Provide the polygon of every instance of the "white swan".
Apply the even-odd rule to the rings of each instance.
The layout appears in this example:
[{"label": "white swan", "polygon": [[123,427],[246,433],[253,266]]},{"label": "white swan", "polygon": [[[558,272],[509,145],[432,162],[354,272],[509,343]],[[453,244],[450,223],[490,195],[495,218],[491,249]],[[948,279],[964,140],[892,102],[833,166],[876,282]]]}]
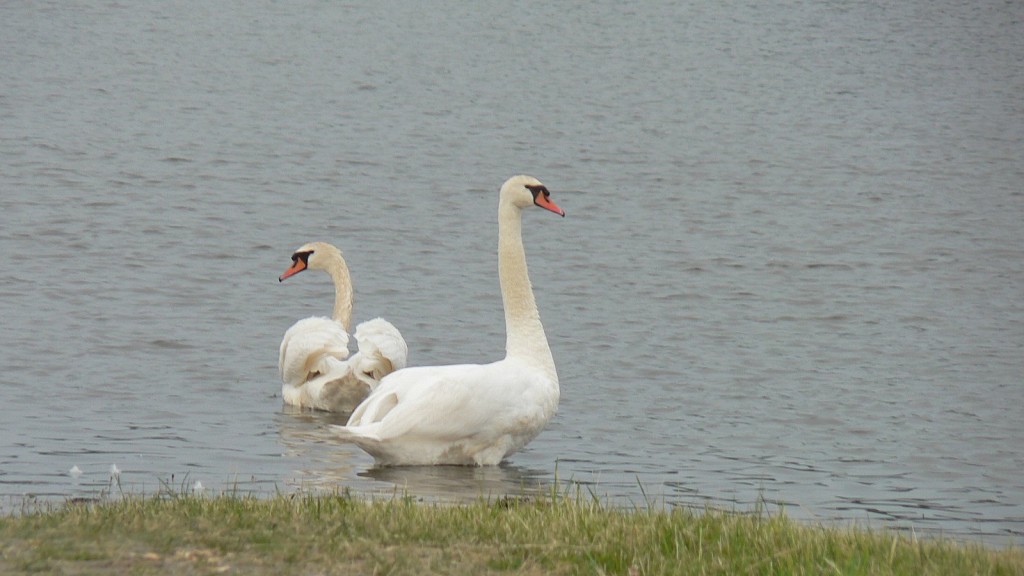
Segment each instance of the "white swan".
[{"label": "white swan", "polygon": [[292,264],[279,278],[279,282],[306,269],[323,269],[332,277],[335,287],[335,303],[332,318],[312,317],[300,320],[286,331],[280,346],[279,367],[282,380],[282,397],[287,404],[328,411],[351,412],[377,385],[382,377],[406,366],[408,352],[406,343],[400,333],[391,323],[379,318],[358,324],[354,335],[358,344],[358,352],[349,358],[348,335],[352,312],[352,289],[349,271],[339,249],[329,243],[313,242],[300,247],[292,256]]},{"label": "white swan", "polygon": [[344,441],[354,443],[373,456],[377,465],[497,465],[507,455],[523,447],[541,431],[556,411],[559,399],[559,387],[555,366],[541,322],[528,276],[521,230],[521,212],[524,207],[536,205],[564,216],[564,212],[549,197],[549,190],[534,178],[520,175],[510,179],[500,188],[498,218],[499,240],[498,251],[499,277],[504,307],[507,336],[505,359],[489,364],[407,368],[390,374],[371,395],[356,408],[346,426],[331,426],[332,430]]}]

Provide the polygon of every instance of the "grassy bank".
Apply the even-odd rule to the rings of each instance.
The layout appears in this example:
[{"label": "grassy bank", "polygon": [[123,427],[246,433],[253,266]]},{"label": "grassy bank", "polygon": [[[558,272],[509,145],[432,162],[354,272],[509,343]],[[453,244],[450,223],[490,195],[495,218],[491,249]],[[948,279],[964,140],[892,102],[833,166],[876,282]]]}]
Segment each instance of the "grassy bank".
[{"label": "grassy bank", "polygon": [[0,519],[0,573],[249,574],[592,574],[1024,574],[1024,551],[994,549],[878,532],[806,526],[783,518],[719,512],[618,510],[585,499],[557,496],[526,502],[502,500],[464,505],[432,505],[399,498],[378,501],[342,496],[281,496],[268,498],[171,496],[122,499],[100,504],[72,504]]}]

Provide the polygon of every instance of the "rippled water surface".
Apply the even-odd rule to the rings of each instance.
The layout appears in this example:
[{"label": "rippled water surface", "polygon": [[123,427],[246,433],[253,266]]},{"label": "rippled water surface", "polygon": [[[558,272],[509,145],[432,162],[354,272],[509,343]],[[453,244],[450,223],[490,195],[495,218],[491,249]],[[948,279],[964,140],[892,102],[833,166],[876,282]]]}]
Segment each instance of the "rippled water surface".
[{"label": "rippled water surface", "polygon": [[[19,2],[0,5],[0,244],[6,267],[0,278],[0,495],[8,512],[28,498],[92,497],[111,490],[111,466],[117,466],[121,490],[151,493],[163,488],[255,491],[341,489],[455,499],[529,491],[572,482],[609,501],[751,508],[761,501],[801,519],[863,523],[1017,545],[1024,543],[1024,54],[1024,8],[1013,2],[943,0],[936,3],[687,4],[540,6],[481,1],[438,11],[415,2],[375,3],[168,2],[145,7],[109,2]],[[278,284],[292,249],[312,239],[342,246],[354,275],[357,321],[382,314],[403,330],[413,365],[495,360],[503,353],[504,327],[496,276],[495,191],[505,178],[521,171],[540,177],[569,215],[563,220],[537,210],[523,218],[530,271],[561,379],[561,410],[540,437],[500,468],[373,469],[367,454],[334,442],[325,427],[340,418],[282,408],[276,366],[279,338],[295,319],[330,311],[330,280],[313,274]]]}]

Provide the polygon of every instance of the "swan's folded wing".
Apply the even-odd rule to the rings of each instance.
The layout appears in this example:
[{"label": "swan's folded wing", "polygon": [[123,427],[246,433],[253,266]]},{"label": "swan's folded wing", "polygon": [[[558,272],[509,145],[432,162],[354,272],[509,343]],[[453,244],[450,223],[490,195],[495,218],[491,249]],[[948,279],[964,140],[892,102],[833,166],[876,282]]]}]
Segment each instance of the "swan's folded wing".
[{"label": "swan's folded wing", "polygon": [[381,380],[378,386],[352,413],[345,427],[362,427],[380,423],[397,404],[400,398],[406,397],[408,389],[420,383],[427,385],[426,379],[423,374],[425,368],[408,368],[404,370],[394,372]]},{"label": "swan's folded wing", "polygon": [[285,334],[280,347],[279,366],[282,381],[289,384],[298,385],[319,374],[324,374],[332,369],[331,360],[345,360],[348,356],[348,335],[339,323],[329,318],[311,317],[296,322]]},{"label": "swan's folded wing", "polygon": [[393,373],[384,379],[379,387],[356,409],[348,423],[349,428],[373,425],[374,433],[381,440],[409,435],[436,441],[453,441],[466,437],[468,431],[492,429],[495,425],[502,426],[497,420],[518,418],[519,409],[530,407],[529,400],[524,397],[530,387],[522,387],[523,378],[513,370],[503,370],[502,362],[488,365],[458,365],[438,367],[416,367]]},{"label": "swan's folded wing", "polygon": [[371,374],[375,380],[379,380],[389,373],[406,368],[408,356],[408,347],[403,337],[396,327],[384,319],[377,318],[362,323],[357,326],[354,336],[357,342],[361,360],[358,369],[367,374]]}]

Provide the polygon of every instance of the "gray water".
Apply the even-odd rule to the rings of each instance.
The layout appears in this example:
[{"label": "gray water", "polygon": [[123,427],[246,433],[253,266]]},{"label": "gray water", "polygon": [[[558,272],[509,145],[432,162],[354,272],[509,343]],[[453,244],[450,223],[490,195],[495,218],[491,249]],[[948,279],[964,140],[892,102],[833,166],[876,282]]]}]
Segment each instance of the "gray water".
[{"label": "gray water", "polygon": [[[1018,2],[943,0],[932,2],[703,3],[457,3],[439,10],[418,2],[160,2],[17,2],[0,4],[0,360],[0,495],[8,512],[31,501],[204,488],[204,493],[345,490],[454,500],[575,486],[615,505],[765,507],[805,520],[884,527],[1004,544],[1024,544],[1024,32],[1024,6]],[[496,190],[504,179],[521,171],[540,177],[569,216],[563,220],[539,210],[523,218],[530,271],[562,383],[561,409],[542,435],[498,469],[374,469],[367,454],[334,442],[324,428],[339,417],[283,409],[276,366],[279,337],[296,319],[331,310],[329,278],[312,274],[277,283],[293,249],[314,238],[339,244],[354,274],[357,321],[383,315],[404,332],[413,365],[492,361],[503,354],[504,325],[496,277]]]}]

